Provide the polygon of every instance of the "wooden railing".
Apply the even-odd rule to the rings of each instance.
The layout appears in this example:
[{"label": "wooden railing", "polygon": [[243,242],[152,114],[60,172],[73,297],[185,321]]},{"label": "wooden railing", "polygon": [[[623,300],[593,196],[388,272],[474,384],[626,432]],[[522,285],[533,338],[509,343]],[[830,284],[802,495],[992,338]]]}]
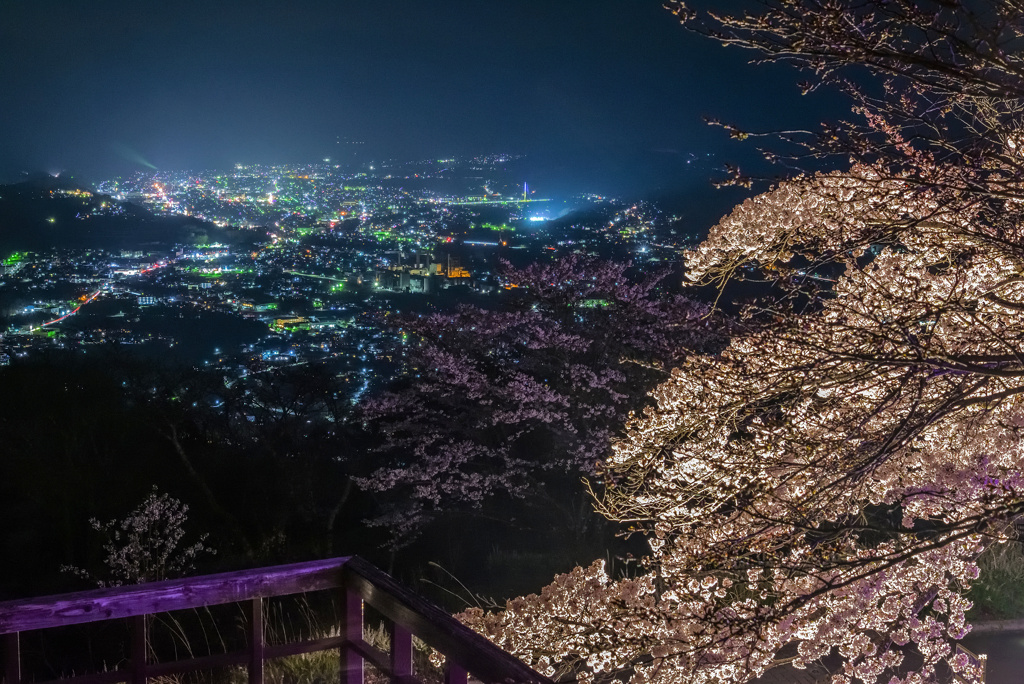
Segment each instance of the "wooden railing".
[{"label": "wooden railing", "polygon": [[[62,678],[60,684],[145,684],[147,679],[226,666],[247,666],[249,684],[263,684],[265,664],[271,659],[323,651],[336,651],[341,684],[362,684],[367,660],[396,684],[414,684],[419,681],[413,671],[413,635],[445,656],[444,684],[467,684],[470,675],[484,684],[547,684],[551,682],[423,598],[399,585],[389,576],[357,556],[89,591],[0,603],[0,637],[4,659],[5,684],[27,684],[22,674],[21,632],[118,619],[130,620],[129,666],[112,671]],[[149,662],[149,615],[233,603],[242,603],[248,611],[246,648],[232,652],[169,662]],[[285,644],[266,643],[265,601],[270,598],[327,590],[339,590],[342,609],[337,635]],[[391,625],[389,654],[364,641],[363,623],[364,604],[372,607]]]}]

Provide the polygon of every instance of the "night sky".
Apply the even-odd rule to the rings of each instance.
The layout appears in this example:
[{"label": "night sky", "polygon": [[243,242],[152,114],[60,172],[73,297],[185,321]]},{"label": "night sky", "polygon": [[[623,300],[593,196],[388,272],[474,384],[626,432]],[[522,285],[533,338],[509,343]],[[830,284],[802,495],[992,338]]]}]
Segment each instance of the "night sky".
[{"label": "night sky", "polygon": [[[501,152],[527,154],[538,177],[565,188],[640,191],[684,185],[707,188],[708,165],[695,172],[691,155],[713,154],[713,165],[747,159],[751,150],[702,122],[706,114],[753,127],[812,125],[826,115],[827,97],[801,97],[788,68],[748,66],[752,54],[724,47],[684,31],[657,0],[429,0],[422,2],[383,0],[206,1],[2,0],[0,8],[0,180],[11,180],[24,171],[64,171],[92,181],[145,169],[226,168],[238,162],[281,163],[341,160],[355,148],[368,158],[414,159]],[[363,146],[337,145],[339,139],[366,142]]]}]

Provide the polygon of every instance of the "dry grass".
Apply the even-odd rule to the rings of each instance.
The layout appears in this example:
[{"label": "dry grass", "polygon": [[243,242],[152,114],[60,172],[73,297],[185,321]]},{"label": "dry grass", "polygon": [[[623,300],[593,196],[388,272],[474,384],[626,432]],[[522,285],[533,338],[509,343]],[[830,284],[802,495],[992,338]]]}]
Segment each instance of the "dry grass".
[{"label": "dry grass", "polygon": [[994,619],[1011,619],[1024,618],[1024,543],[1017,540],[1005,543],[993,545],[982,554],[979,560],[980,575],[968,594],[974,605],[968,616],[973,620]]}]

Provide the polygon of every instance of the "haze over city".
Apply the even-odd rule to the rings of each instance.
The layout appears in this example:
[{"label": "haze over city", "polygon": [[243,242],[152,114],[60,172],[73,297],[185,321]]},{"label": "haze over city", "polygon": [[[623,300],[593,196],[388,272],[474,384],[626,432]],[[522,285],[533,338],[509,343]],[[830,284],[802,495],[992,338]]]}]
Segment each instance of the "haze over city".
[{"label": "haze over city", "polygon": [[[0,179],[16,180],[23,171],[69,172],[91,182],[146,169],[226,169],[238,164],[306,163],[394,158],[403,160],[498,153],[526,155],[534,181],[556,191],[644,192],[659,189],[709,189],[708,177],[725,163],[751,161],[751,148],[731,144],[725,132],[705,126],[702,116],[722,117],[755,128],[770,128],[798,118],[816,122],[823,99],[800,98],[792,72],[776,67],[746,68],[750,53],[720,49],[685,32],[657,2],[520,0],[499,5],[462,0],[426,3],[383,2],[195,2],[147,3],[65,0],[47,4],[12,2],[0,7],[0,88],[5,93],[0,115]],[[753,98],[768,80],[774,90],[772,98]],[[714,157],[695,171],[693,161]]]}]

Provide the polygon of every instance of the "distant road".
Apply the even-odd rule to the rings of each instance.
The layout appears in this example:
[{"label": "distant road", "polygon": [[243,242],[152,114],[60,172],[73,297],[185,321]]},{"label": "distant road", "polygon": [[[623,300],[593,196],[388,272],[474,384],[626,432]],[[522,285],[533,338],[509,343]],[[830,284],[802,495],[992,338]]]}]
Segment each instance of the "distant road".
[{"label": "distant road", "polygon": [[[45,327],[59,323],[79,312],[82,307],[92,302],[110,285],[111,281],[108,280],[102,284],[98,290],[92,294],[84,301],[69,312],[55,319],[39,325],[36,329]],[[140,274],[148,273],[159,268],[169,265],[170,261],[165,264],[156,263],[146,269],[140,269]]]},{"label": "distant road", "polygon": [[320,275],[301,272],[288,270],[285,270],[284,273],[304,277],[327,280],[329,281],[342,283],[346,280],[341,278],[336,278]]},{"label": "distant road", "polygon": [[104,287],[105,287],[110,283],[105,283],[101,288],[91,295],[83,302],[66,314],[55,319],[42,324],[38,327],[40,328],[52,325],[62,321],[77,313],[82,307],[96,299],[101,293]]}]

